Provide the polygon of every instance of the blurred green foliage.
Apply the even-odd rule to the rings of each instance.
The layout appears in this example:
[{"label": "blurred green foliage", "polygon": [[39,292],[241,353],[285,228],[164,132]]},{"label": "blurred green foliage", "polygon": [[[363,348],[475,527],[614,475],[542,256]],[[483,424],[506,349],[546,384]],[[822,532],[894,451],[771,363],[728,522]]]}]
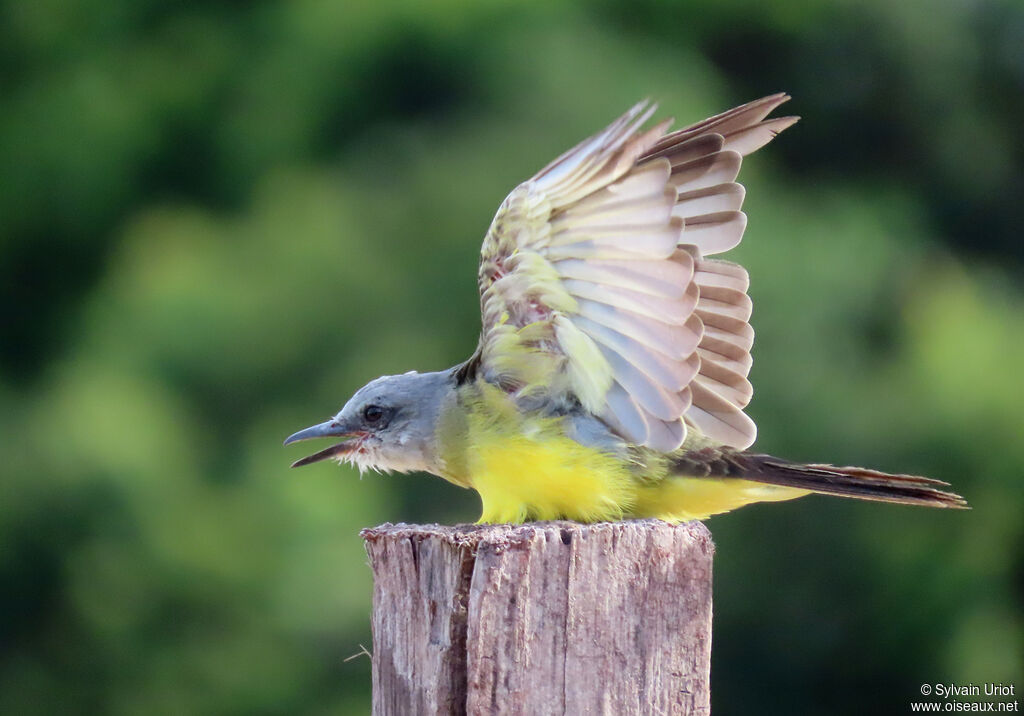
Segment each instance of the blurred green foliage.
[{"label": "blurred green foliage", "polygon": [[745,509],[710,522],[717,544],[713,703],[718,713],[903,713],[923,682],[1024,682],[1024,412],[1020,411],[1024,346],[1020,227],[1024,221],[1024,6],[1014,0],[974,2],[568,2],[207,2],[6,0],[0,3],[0,392],[0,713],[220,714],[365,713],[369,702],[369,660],[344,660],[369,642],[370,578],[357,530],[384,521],[469,521],[478,515],[473,495],[424,476],[364,476],[325,464],[290,474],[282,437],[337,410],[353,390],[380,373],[443,368],[469,355],[478,329],[475,269],[478,241],[505,192],[559,153],[645,95],[686,123],[781,88],[805,120],[744,166],[750,229],[737,257],[751,269],[758,335],[753,373],[760,448],[790,457],[929,474],[949,481],[972,501],[974,512],[948,513],[818,498]]}]

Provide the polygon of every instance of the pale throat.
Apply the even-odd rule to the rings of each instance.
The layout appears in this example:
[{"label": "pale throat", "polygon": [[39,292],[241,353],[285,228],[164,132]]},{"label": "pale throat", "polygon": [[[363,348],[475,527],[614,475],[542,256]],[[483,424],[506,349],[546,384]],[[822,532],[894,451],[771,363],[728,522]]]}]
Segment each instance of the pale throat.
[{"label": "pale throat", "polygon": [[353,454],[351,461],[362,469],[372,469],[384,473],[395,472],[399,473],[422,472],[438,474],[441,469],[433,436],[416,435],[411,429],[404,429],[387,440],[379,442],[368,442]]}]

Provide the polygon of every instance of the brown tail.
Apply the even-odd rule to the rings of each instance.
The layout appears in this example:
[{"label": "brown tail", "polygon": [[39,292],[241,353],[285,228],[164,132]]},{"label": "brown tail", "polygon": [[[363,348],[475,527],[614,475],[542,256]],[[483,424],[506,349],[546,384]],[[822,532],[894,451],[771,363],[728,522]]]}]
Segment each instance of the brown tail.
[{"label": "brown tail", "polygon": [[939,488],[950,486],[947,482],[919,476],[886,473],[859,467],[839,467],[823,464],[807,464],[795,463],[768,455],[724,450],[702,449],[688,452],[678,458],[678,467],[687,474],[697,476],[738,478],[750,481],[809,490],[814,492],[868,500],[946,508],[970,509],[966,500],[959,495]]}]

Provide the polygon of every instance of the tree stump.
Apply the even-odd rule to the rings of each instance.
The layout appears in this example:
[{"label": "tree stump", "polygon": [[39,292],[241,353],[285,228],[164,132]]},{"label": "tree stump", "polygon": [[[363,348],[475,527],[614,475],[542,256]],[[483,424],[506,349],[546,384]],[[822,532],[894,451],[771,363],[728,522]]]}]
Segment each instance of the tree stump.
[{"label": "tree stump", "polygon": [[419,714],[708,714],[713,542],[702,523],[675,525],[653,520],[587,525],[565,522],[500,525],[425,526],[388,524],[362,531],[374,575],[373,646],[373,713],[379,716]]}]

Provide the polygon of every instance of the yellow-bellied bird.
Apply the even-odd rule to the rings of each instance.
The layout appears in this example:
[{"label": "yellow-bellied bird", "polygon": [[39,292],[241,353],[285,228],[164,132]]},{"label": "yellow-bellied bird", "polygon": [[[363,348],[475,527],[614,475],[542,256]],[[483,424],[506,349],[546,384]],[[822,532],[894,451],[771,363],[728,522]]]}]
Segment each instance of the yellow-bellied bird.
[{"label": "yellow-bellied bird", "polygon": [[643,130],[655,108],[643,102],[515,188],[500,207],[483,241],[478,277],[483,327],[476,351],[468,361],[445,371],[380,377],[360,389],[331,420],[293,434],[284,443],[331,436],[341,442],[293,464],[299,466],[330,458],[379,471],[426,471],[481,494],[483,522],[519,522],[532,519],[611,520],[638,516],[677,520],[701,519],[754,502],[787,500],[813,492],[873,500],[941,507],[967,507],[962,497],[940,489],[948,483],[917,476],[893,475],[862,468],[795,463],[747,450],[755,440],[756,426],[743,411],[753,395],[748,378],[752,337],[747,271],[737,264],[709,257],[737,246],[745,229],[744,188],[735,181],[743,158],[796,122],[798,117],[765,118],[789,96],[777,93],[671,133],[668,120]]}]

